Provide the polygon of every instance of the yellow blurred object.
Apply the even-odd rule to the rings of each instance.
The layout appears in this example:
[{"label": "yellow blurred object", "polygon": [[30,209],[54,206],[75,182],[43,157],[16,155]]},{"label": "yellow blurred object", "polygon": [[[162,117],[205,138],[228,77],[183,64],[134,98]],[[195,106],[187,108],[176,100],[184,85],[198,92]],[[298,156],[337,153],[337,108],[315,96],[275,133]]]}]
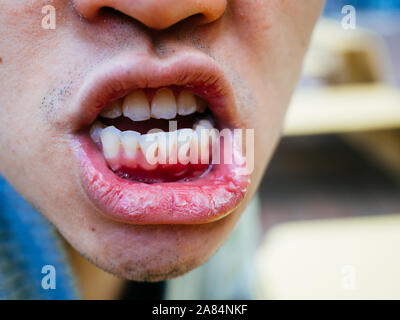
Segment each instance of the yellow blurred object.
[{"label": "yellow blurred object", "polygon": [[365,29],[344,30],[339,23],[323,19],[318,24],[314,33],[309,50],[306,56],[303,68],[303,79],[315,79],[319,85],[310,87],[299,87],[294,96],[288,111],[284,127],[284,135],[300,135],[334,133],[345,133],[349,132],[396,128],[400,128],[400,89],[390,83],[394,78],[391,67],[389,54],[385,44],[379,35]]},{"label": "yellow blurred object", "polygon": [[307,77],[312,77],[322,79],[331,84],[342,83],[389,82],[394,79],[388,50],[384,41],[379,35],[370,30],[358,27],[355,29],[343,29],[340,23],[336,21],[327,19],[321,19],[318,23],[313,34],[308,52],[307,52],[303,66],[303,74]]},{"label": "yellow blurred object", "polygon": [[400,245],[400,215],[387,215],[389,216],[350,218],[329,220],[295,222],[277,226],[268,233],[264,242],[258,251],[256,260],[257,294],[257,299],[400,299],[400,257],[397,252]]},{"label": "yellow blurred object", "polygon": [[340,133],[381,129],[400,128],[400,90],[388,85],[371,83],[373,84],[366,84],[339,85],[317,88],[305,88],[297,91],[293,98],[286,117],[284,127],[284,135],[296,135],[330,133]]}]

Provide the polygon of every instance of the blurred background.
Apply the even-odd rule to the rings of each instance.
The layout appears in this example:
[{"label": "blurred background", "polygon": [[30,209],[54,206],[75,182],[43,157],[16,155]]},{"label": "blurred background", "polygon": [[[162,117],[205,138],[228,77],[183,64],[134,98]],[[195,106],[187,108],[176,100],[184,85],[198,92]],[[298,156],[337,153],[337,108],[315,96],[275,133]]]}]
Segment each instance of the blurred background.
[{"label": "blurred background", "polygon": [[[259,193],[262,227],[261,239],[256,254],[256,297],[263,299],[400,299],[400,291],[400,1],[328,1],[325,10],[316,30],[304,66],[302,78],[289,110],[285,125],[284,137],[263,180]],[[346,4],[355,7],[354,17],[347,16],[350,12]],[[350,28],[348,18],[355,18],[355,28]]]}]

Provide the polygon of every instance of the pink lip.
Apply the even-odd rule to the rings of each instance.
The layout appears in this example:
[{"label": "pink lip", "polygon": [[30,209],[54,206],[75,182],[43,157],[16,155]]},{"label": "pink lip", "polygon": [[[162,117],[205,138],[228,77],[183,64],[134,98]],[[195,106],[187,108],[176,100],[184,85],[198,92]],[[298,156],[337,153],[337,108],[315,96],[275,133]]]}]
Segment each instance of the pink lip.
[{"label": "pink lip", "polygon": [[[79,109],[73,117],[77,132],[72,140],[73,149],[79,163],[81,183],[89,199],[104,215],[114,220],[134,224],[200,224],[219,220],[233,211],[244,198],[249,182],[249,176],[239,172],[246,164],[214,164],[211,170],[203,176],[188,182],[176,182],[149,184],[128,181],[120,178],[109,169],[102,155],[85,131],[79,130],[93,122],[102,109],[111,101],[119,98],[136,88],[157,87],[172,85],[186,86],[206,100],[216,119],[220,125],[232,127],[234,123],[239,123],[235,116],[236,110],[231,87],[214,61],[202,54],[184,54],[171,59],[161,61],[145,57],[122,57],[91,76],[89,80],[83,87],[78,100]],[[231,152],[238,152],[235,146]]]}]

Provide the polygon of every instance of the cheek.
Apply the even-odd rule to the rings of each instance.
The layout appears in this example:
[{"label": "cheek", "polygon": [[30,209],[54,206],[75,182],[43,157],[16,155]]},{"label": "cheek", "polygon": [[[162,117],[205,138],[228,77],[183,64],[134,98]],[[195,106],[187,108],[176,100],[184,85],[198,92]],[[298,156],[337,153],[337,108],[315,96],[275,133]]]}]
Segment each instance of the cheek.
[{"label": "cheek", "polygon": [[[0,14],[0,43],[2,64],[0,70],[0,92],[5,93],[0,96],[0,104],[2,109],[6,114],[6,119],[2,117],[2,121],[8,121],[17,118],[21,121],[24,115],[23,112],[32,112],[31,106],[36,100],[36,96],[40,94],[41,88],[40,82],[48,81],[46,73],[46,66],[49,65],[48,58],[54,47],[59,33],[58,30],[44,30],[40,24],[44,16],[41,12],[44,1],[27,1],[17,0],[15,1],[6,1],[6,4],[2,4]],[[53,1],[55,6],[60,1]]]},{"label": "cheek", "polygon": [[[324,2],[319,0],[288,1],[272,0],[268,1],[248,0],[231,0],[229,4],[228,12],[224,20],[220,37],[213,43],[212,50],[214,54],[231,75],[240,107],[240,112],[247,128],[255,128],[256,152],[256,173],[261,172],[280,135],[281,124],[291,95],[293,91],[300,71],[302,59],[306,49],[311,32]],[[269,134],[264,134],[267,127]]]},{"label": "cheek", "polygon": [[[19,0],[15,1],[9,1],[2,5],[0,16],[0,41],[2,48],[7,48],[6,52],[7,56],[5,61],[11,61],[26,62],[29,58],[31,63],[35,61],[36,56],[41,52],[45,51],[47,48],[51,48],[51,43],[57,35],[57,30],[45,30],[42,26],[42,20],[46,15],[42,13],[42,9],[47,3],[43,1],[26,1]],[[65,16],[65,1],[52,1],[52,5],[56,8],[56,16],[58,21]],[[27,66],[29,64],[23,63]]]},{"label": "cheek", "polygon": [[309,0],[293,1],[271,0],[267,1],[261,0],[231,0],[227,16],[225,29],[230,31],[224,40],[225,44],[219,46],[221,55],[228,59],[239,75],[246,78],[247,84],[264,104],[270,106],[275,105],[281,108],[287,103],[297,79],[301,66],[302,59],[306,50],[311,33],[324,3],[322,0]]},{"label": "cheek", "polygon": [[257,55],[262,58],[262,55],[279,50],[281,55],[286,48],[284,46],[295,48],[299,47],[304,50],[308,39],[318,16],[322,8],[324,0],[307,0],[293,1],[271,0],[267,1],[263,0],[234,0],[230,2],[229,15],[231,23],[242,42],[248,46],[250,55]]}]

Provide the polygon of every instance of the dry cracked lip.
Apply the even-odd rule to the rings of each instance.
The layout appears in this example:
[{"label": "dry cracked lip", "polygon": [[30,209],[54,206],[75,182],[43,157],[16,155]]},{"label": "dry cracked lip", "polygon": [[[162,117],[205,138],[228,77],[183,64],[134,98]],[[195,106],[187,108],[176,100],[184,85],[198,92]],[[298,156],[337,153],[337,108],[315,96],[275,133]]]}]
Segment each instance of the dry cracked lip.
[{"label": "dry cracked lip", "polygon": [[[224,163],[226,146],[234,158],[241,158],[240,149],[232,142],[215,135],[222,129],[231,131],[233,124],[239,122],[235,117],[236,111],[231,87],[216,63],[202,54],[187,54],[161,61],[146,57],[120,57],[92,74],[82,88],[77,100],[76,126],[77,130],[72,142],[79,165],[81,182],[86,195],[100,212],[111,219],[130,224],[200,224],[219,220],[233,211],[244,198],[249,182],[249,174],[243,174],[245,163]],[[217,153],[219,162],[212,161]],[[171,123],[176,126],[171,130]]]}]

